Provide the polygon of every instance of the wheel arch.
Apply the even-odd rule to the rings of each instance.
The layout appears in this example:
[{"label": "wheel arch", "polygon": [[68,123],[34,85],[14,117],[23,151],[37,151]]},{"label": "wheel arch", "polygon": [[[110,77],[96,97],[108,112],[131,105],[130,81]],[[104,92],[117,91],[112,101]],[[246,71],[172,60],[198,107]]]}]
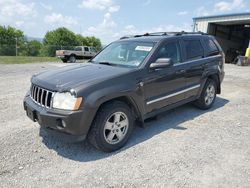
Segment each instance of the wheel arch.
[{"label": "wheel arch", "polygon": [[217,94],[221,94],[221,86],[219,78],[219,75],[215,73],[216,74],[211,74],[207,76],[207,80],[210,79],[215,81],[217,87],[216,90]]},{"label": "wheel arch", "polygon": [[129,106],[132,111],[132,115],[133,114],[135,115],[135,119],[137,119],[141,121],[142,119],[141,114],[137,105],[133,99],[131,97],[127,96],[118,96],[120,97],[116,97],[103,102],[100,104],[96,113],[98,113],[98,112],[102,107],[108,103],[115,101],[119,101],[123,102]]}]

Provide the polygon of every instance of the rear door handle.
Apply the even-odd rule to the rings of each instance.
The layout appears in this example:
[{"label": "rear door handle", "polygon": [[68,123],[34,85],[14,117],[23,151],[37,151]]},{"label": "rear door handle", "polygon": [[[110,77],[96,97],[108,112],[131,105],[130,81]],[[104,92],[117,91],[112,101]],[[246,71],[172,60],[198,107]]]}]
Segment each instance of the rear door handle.
[{"label": "rear door handle", "polygon": [[209,67],[209,63],[207,63],[203,65],[203,68],[205,68]]}]

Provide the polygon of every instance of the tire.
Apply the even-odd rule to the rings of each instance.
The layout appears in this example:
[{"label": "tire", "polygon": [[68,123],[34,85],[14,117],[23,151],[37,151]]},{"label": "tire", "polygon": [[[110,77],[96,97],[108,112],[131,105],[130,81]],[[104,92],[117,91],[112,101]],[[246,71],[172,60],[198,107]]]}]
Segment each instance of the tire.
[{"label": "tire", "polygon": [[60,59],[64,62],[62,63],[67,63],[68,59]]},{"label": "tire", "polygon": [[69,62],[71,63],[75,63],[76,61],[76,57],[73,55],[72,54],[69,58]]},{"label": "tire", "polygon": [[105,152],[111,152],[119,149],[125,145],[129,138],[132,132],[134,124],[134,118],[128,105],[122,102],[118,101],[114,101],[104,105],[98,112],[92,124],[92,126],[88,135],[88,141],[96,148]]},{"label": "tire", "polygon": [[216,97],[217,89],[217,85],[215,81],[211,79],[208,79],[203,89],[199,99],[198,99],[194,102],[195,106],[203,110],[207,110],[207,109],[211,108],[215,101]]}]

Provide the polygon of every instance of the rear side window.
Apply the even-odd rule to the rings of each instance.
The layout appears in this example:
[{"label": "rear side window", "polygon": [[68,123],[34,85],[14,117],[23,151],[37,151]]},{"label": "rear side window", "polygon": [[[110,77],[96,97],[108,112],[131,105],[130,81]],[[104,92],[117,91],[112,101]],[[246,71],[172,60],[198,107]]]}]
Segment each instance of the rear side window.
[{"label": "rear side window", "polygon": [[215,42],[211,39],[205,39],[204,42],[205,48],[207,52],[207,56],[209,56],[218,55],[219,53],[218,47],[216,46]]},{"label": "rear side window", "polygon": [[84,47],[84,51],[89,51],[89,48],[88,47]]},{"label": "rear side window", "polygon": [[200,40],[184,40],[185,49],[187,58],[187,60],[195,60],[203,57],[204,51],[203,53],[203,48],[201,43]]}]

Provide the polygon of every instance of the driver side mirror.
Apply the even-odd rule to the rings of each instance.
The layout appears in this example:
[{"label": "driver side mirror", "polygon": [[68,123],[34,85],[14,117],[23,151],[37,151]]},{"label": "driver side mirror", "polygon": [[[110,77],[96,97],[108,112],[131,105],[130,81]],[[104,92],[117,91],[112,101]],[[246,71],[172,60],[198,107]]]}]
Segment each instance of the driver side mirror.
[{"label": "driver side mirror", "polygon": [[158,58],[156,61],[156,62],[150,64],[150,69],[154,69],[153,70],[157,69],[161,69],[166,68],[173,65],[173,63],[171,59],[169,58]]}]

